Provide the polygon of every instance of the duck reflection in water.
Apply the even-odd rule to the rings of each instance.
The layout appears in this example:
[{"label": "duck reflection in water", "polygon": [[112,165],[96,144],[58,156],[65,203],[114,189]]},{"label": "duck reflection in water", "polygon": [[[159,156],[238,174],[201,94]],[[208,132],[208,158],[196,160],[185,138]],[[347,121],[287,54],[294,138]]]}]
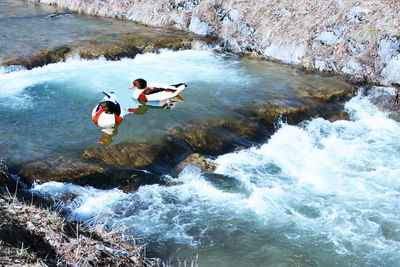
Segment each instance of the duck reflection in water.
[{"label": "duck reflection in water", "polygon": [[98,143],[105,147],[109,145],[113,142],[112,138],[118,134],[118,128],[122,121],[123,117],[131,113],[138,115],[141,115],[145,113],[150,109],[158,109],[169,110],[173,108],[177,102],[181,102],[184,100],[180,97],[174,97],[176,98],[160,101],[150,101],[150,102],[134,100],[134,104],[132,108],[127,109],[121,108],[120,104],[118,103],[115,94],[112,92],[108,93],[102,92],[106,95],[99,104],[95,106],[92,112],[92,118],[94,122],[97,126],[103,128],[98,130],[102,132],[102,136],[99,140]]},{"label": "duck reflection in water", "polygon": [[117,129],[122,121],[121,107],[116,98],[115,94],[112,92],[109,93],[103,92],[105,96],[104,97],[97,106],[95,106],[92,112],[92,119],[96,125],[103,129],[98,130],[104,133],[98,142],[104,146],[108,146],[112,141],[112,137],[118,133]]},{"label": "duck reflection in water", "polygon": [[178,96],[175,97],[170,99],[157,101],[144,101],[133,99],[133,108],[129,108],[128,110],[130,113],[134,113],[136,115],[140,115],[144,114],[150,109],[156,109],[169,110],[173,109],[178,102],[183,102],[184,100],[182,97]]}]

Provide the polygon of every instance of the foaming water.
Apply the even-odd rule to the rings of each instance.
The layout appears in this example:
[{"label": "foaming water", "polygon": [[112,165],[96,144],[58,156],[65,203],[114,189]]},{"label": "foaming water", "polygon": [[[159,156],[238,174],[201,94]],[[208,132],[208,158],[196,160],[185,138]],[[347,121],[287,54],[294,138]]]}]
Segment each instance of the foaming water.
[{"label": "foaming water", "polygon": [[[247,104],[263,99],[280,96],[296,97],[297,91],[285,83],[286,80],[304,81],[308,84],[320,84],[322,79],[328,83],[338,82],[338,86],[343,86],[343,81],[333,77],[323,77],[316,75],[299,76],[290,69],[276,64],[256,60],[257,72],[249,63],[252,59],[240,59],[207,51],[184,51],[174,52],[166,50],[158,54],[142,54],[132,59],[124,59],[116,61],[109,61],[103,58],[92,60],[84,60],[77,57],[70,58],[64,62],[48,65],[30,70],[12,67],[4,67],[0,72],[0,109],[2,113],[0,124],[4,126],[3,134],[0,138],[0,148],[11,163],[38,158],[61,156],[76,156],[81,154],[85,148],[96,143],[102,136],[91,120],[90,114],[93,108],[103,97],[102,91],[115,93],[124,110],[138,106],[131,98],[132,91],[128,90],[133,80],[139,78],[169,84],[184,82],[189,86],[181,95],[185,100],[168,109],[150,108],[143,111],[141,116],[134,115],[126,116],[111,141],[115,144],[122,142],[155,142],[172,126],[182,122],[192,122],[198,120],[206,121],[212,118],[224,118],[235,119],[234,105]],[[260,66],[266,67],[263,76],[259,75]]]},{"label": "foaming water", "polygon": [[[138,235],[151,243],[150,247],[167,259],[191,259],[198,253],[201,266],[264,266],[279,265],[312,266],[396,266],[400,259],[400,215],[398,208],[400,197],[400,135],[400,124],[377,110],[366,97],[356,96],[345,105],[351,116],[351,120],[331,122],[321,119],[307,121],[298,126],[281,125],[280,129],[262,146],[223,155],[214,160],[219,165],[215,174],[208,174],[189,166],[174,181],[176,186],[145,185],[133,194],[124,194],[118,190],[102,191],[89,188],[72,190],[79,196],[68,205],[76,217],[87,218],[104,215],[111,216],[115,222],[125,224]],[[48,183],[34,189],[40,192],[47,192],[54,196],[56,192],[68,191],[71,185]],[[100,201],[102,205],[91,205]]]},{"label": "foaming water", "polygon": [[[199,116],[206,117],[210,114],[219,114],[226,113],[220,106],[221,102],[213,100],[214,90],[221,86],[228,86],[239,81],[239,74],[243,69],[237,61],[220,57],[208,51],[189,51],[175,52],[165,51],[160,54],[149,54],[139,55],[134,59],[124,59],[117,61],[108,61],[104,59],[90,60],[83,60],[79,58],[71,58],[63,62],[29,70],[7,71],[5,67],[0,74],[0,108],[3,115],[0,119],[0,123],[5,126],[0,146],[5,156],[12,159],[49,156],[58,154],[67,155],[82,153],[82,148],[95,144],[100,137],[90,117],[91,110],[103,98],[102,91],[114,91],[121,105],[126,109],[135,105],[131,97],[132,91],[128,90],[133,79],[141,77],[148,80],[172,84],[185,81],[189,86],[181,96],[190,96],[189,101],[177,104],[183,113],[177,113],[178,107],[171,111],[151,110],[144,116],[127,116],[114,142],[140,140],[145,141],[147,135],[152,139],[176,123],[193,115],[193,119]],[[233,78],[228,82],[221,80],[223,75]],[[211,68],[215,70],[211,73],[205,71]],[[264,93],[270,89],[265,88]]]}]

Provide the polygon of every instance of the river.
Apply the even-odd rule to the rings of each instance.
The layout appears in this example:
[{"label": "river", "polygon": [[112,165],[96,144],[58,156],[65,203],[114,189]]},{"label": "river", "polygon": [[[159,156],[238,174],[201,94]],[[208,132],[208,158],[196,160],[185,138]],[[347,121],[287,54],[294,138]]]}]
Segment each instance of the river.
[{"label": "river", "polygon": [[[219,165],[214,173],[207,173],[189,165],[177,177],[167,173],[160,175],[160,180],[174,182],[174,187],[157,184],[143,185],[135,193],[125,193],[119,189],[103,190],[64,183],[51,182],[38,185],[31,189],[57,201],[71,193],[78,196],[64,205],[71,216],[84,220],[103,219],[114,225],[125,225],[128,233],[147,241],[149,256],[158,256],[178,267],[180,261],[190,261],[198,255],[200,266],[396,266],[400,260],[400,216],[398,204],[400,199],[400,124],[378,110],[366,96],[358,95],[346,102],[344,107],[350,115],[350,120],[338,120],[333,122],[320,118],[311,119],[294,126],[282,121],[272,136],[266,141],[239,151],[223,154],[210,159]],[[242,115],[235,113],[237,105],[250,105],[261,99],[299,97],[299,86],[308,88],[349,86],[341,78],[309,74],[284,66],[255,59],[240,58],[211,51],[174,51],[164,50],[159,53],[141,54],[132,59],[109,61],[104,59],[84,60],[77,57],[30,70],[2,67],[0,71],[0,124],[2,128],[0,136],[0,150],[11,166],[34,160],[60,156],[79,157],[89,145],[101,146],[96,143],[102,135],[90,119],[91,110],[103,96],[101,91],[114,91],[124,109],[136,106],[128,89],[133,79],[141,77],[151,81],[170,83],[186,82],[188,86],[182,94],[183,101],[175,103],[172,108],[148,110],[140,115],[126,115],[111,144],[126,142],[156,142],[171,127],[180,123],[193,123],[215,119],[236,120]],[[8,9],[0,9],[1,24],[6,16],[18,21],[26,18],[26,12],[39,12],[35,19],[42,20],[49,11],[40,7],[18,2],[18,8],[12,7],[7,0]],[[85,31],[88,23],[79,23],[79,16],[71,15],[60,19],[73,20],[80,30]],[[0,27],[1,35],[15,41],[13,33]],[[90,18],[92,27],[102,23],[101,19]],[[40,35],[36,35],[29,47],[33,47]],[[15,44],[6,51],[21,49]]]}]

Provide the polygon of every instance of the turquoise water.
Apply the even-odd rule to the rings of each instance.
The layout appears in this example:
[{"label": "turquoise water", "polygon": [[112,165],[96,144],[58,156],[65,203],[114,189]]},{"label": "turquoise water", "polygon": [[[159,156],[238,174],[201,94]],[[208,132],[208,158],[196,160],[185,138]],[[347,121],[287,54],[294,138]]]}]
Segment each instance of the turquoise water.
[{"label": "turquoise water", "polygon": [[103,191],[90,188],[57,183],[49,183],[38,186],[34,190],[57,199],[64,194],[72,192],[80,197],[66,205],[73,215],[83,219],[108,216],[112,223],[125,225],[136,236],[144,237],[149,244],[150,253],[171,261],[176,266],[184,260],[190,261],[198,255],[201,266],[397,266],[399,261],[400,237],[400,216],[398,204],[400,199],[400,145],[400,124],[377,110],[366,97],[357,96],[345,104],[352,120],[331,122],[320,118],[307,121],[298,126],[283,125],[265,144],[237,152],[225,154],[215,159],[218,166],[215,174],[203,173],[190,165],[176,179],[167,175],[163,179],[176,181],[176,186],[145,185],[133,194],[126,194],[118,190]]},{"label": "turquoise water", "polygon": [[[97,144],[102,134],[91,119],[91,111],[104,96],[102,91],[114,91],[124,110],[137,107],[137,103],[132,100],[130,87],[133,80],[139,77],[154,81],[170,84],[184,82],[189,85],[181,95],[184,101],[176,103],[172,109],[162,109],[150,108],[142,115],[127,115],[118,129],[118,134],[112,138],[113,145],[124,141],[135,142],[147,142],[156,143],[171,127],[180,123],[192,123],[198,120],[209,120],[221,117],[232,120],[240,118],[233,110],[237,105],[255,102],[260,99],[281,96],[296,96],[296,90],[289,84],[294,81],[312,86],[322,83],[348,87],[341,79],[311,75],[299,76],[297,72],[289,68],[258,60],[257,68],[252,66],[257,60],[235,58],[216,54],[210,51],[183,51],[177,52],[165,51],[159,54],[147,54],[139,55],[134,59],[125,59],[118,61],[108,61],[104,59],[90,60],[72,58],[65,62],[49,65],[31,70],[24,70],[9,72],[7,66],[0,70],[0,108],[4,115],[0,119],[0,124],[4,126],[2,130],[0,148],[11,164],[23,161],[64,155],[74,157],[80,156],[88,146]],[[263,76],[258,74],[260,68],[264,68]]]},{"label": "turquoise water", "polygon": [[[397,266],[399,261],[400,237],[399,189],[400,125],[370,103],[368,97],[356,96],[344,105],[352,120],[331,122],[319,118],[304,122],[296,126],[281,124],[277,132],[260,145],[211,159],[219,165],[215,173],[205,173],[189,165],[177,178],[166,173],[159,178],[172,181],[177,185],[168,187],[156,184],[142,186],[135,193],[127,194],[117,189],[104,190],[52,182],[36,186],[33,190],[57,200],[70,193],[78,196],[65,205],[71,215],[86,220],[100,217],[109,219],[111,223],[127,225],[129,232],[149,243],[148,252],[151,256],[158,256],[176,266],[184,260],[189,261],[198,255],[201,266]],[[221,117],[232,120],[240,118],[234,111],[237,105],[251,105],[259,100],[298,96],[299,88],[343,87],[348,85],[339,78],[307,74],[279,65],[260,60],[236,58],[207,51],[163,51],[159,54],[142,54],[133,59],[123,59],[119,61],[70,59],[65,62],[28,70],[9,68],[0,68],[0,150],[11,166],[26,161],[61,156],[79,157],[88,146],[96,145],[102,134],[91,119],[91,110],[103,97],[102,91],[114,91],[124,109],[136,106],[128,89],[133,79],[140,77],[152,81],[171,83],[185,82],[189,85],[182,94],[183,102],[176,103],[172,109],[149,109],[142,115],[126,115],[112,144],[123,142],[155,142],[171,127],[179,123],[203,122]],[[23,2],[1,1],[0,23],[21,22],[27,18],[39,22],[55,8],[34,6]],[[22,41],[29,41],[28,48],[42,42],[39,34],[19,41],[5,27],[0,27],[1,40],[0,51],[24,51]],[[85,32],[87,28],[77,15],[60,18],[70,20],[81,28],[78,32]],[[54,32],[53,41],[63,43],[63,37]]]}]

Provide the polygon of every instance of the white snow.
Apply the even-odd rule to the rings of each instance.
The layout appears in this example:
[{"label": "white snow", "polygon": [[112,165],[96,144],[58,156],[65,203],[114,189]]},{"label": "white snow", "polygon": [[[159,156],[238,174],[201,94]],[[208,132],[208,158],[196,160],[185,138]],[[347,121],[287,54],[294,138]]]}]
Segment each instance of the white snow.
[{"label": "white snow", "polygon": [[387,65],[392,59],[392,58],[398,54],[399,54],[400,44],[400,40],[394,37],[393,37],[389,39],[382,39],[379,44],[378,53],[378,54],[384,61]]},{"label": "white snow", "polygon": [[334,32],[328,31],[324,32],[322,32],[316,39],[323,43],[323,44],[327,45],[331,45],[335,44],[339,41],[340,37],[341,36],[337,36]]},{"label": "white snow", "polygon": [[264,50],[264,56],[274,59],[282,61],[283,63],[294,64],[298,64],[302,61],[301,60],[305,55],[306,50],[304,45],[280,45],[272,44]]},{"label": "white snow", "polygon": [[383,70],[381,75],[385,78],[389,81],[387,82],[400,84],[400,54],[396,56],[395,56]]},{"label": "white snow", "polygon": [[356,7],[353,7],[347,16],[347,18],[349,23],[359,23],[361,22],[361,18],[363,14],[368,14],[372,11],[371,10],[364,8],[363,8],[359,6],[354,6]]},{"label": "white snow", "polygon": [[210,34],[212,31],[213,33],[213,28],[206,23],[201,21],[200,19],[196,17],[192,17],[191,22],[190,20],[189,30],[196,34],[204,36]]},{"label": "white snow", "polygon": [[354,75],[359,77],[362,71],[362,67],[360,63],[358,63],[355,59],[351,59],[347,62],[347,66],[342,69],[342,71],[346,74]]}]

